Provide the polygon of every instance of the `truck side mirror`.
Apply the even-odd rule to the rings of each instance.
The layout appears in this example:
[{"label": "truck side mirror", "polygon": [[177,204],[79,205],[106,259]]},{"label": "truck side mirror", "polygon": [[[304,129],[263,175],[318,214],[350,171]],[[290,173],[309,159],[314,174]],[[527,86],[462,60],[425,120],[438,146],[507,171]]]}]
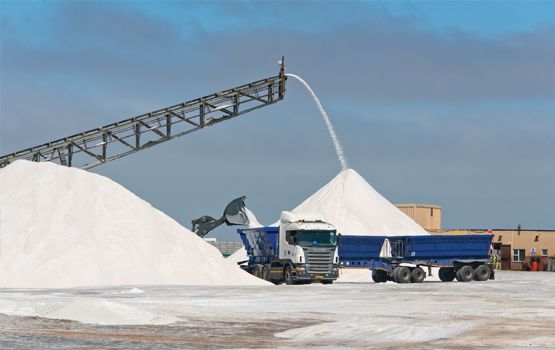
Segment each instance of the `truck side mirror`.
[{"label": "truck side mirror", "polygon": [[341,234],[339,234],[341,233],[337,234],[336,243],[338,245],[340,244],[341,240]]}]

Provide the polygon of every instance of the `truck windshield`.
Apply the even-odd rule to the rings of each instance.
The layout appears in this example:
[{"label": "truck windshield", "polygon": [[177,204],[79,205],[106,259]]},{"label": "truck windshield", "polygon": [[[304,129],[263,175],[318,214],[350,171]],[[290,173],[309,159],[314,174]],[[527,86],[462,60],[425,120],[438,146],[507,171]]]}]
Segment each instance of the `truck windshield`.
[{"label": "truck windshield", "polygon": [[298,231],[298,241],[299,245],[304,246],[327,246],[336,244],[336,231],[314,230],[308,231]]}]

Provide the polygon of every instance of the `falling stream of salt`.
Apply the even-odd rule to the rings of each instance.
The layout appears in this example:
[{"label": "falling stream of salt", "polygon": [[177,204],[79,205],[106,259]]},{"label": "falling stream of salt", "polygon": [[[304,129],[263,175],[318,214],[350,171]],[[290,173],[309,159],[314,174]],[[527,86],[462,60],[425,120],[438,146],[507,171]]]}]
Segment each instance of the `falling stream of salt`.
[{"label": "falling stream of salt", "polygon": [[331,138],[334,144],[337,155],[343,171],[349,168],[345,157],[343,151],[342,147],[336,134],[332,124],[325,110],[321,104],[317,96],[307,82],[297,75],[288,73],[286,75],[296,79],[308,90],[312,98],[318,107],[326,125]]}]

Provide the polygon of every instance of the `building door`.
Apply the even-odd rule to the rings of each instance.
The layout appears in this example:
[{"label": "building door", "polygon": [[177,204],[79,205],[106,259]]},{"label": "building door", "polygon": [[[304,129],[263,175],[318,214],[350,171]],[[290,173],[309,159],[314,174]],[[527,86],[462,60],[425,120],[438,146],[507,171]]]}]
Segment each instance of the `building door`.
[{"label": "building door", "polygon": [[504,270],[510,270],[511,262],[511,245],[502,245],[501,248],[501,269]]}]

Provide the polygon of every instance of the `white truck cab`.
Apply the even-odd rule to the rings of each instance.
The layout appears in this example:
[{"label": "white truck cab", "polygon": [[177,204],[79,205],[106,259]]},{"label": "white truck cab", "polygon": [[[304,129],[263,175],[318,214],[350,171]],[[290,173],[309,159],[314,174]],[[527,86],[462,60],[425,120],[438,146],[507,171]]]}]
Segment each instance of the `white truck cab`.
[{"label": "white truck cab", "polygon": [[321,215],[310,213],[294,213],[285,211],[281,213],[279,229],[279,259],[286,264],[290,264],[292,276],[285,276],[286,283],[288,277],[296,281],[313,281],[318,280],[324,283],[330,283],[338,277],[338,265],[339,261],[337,243],[337,233],[334,226],[324,221]]}]

